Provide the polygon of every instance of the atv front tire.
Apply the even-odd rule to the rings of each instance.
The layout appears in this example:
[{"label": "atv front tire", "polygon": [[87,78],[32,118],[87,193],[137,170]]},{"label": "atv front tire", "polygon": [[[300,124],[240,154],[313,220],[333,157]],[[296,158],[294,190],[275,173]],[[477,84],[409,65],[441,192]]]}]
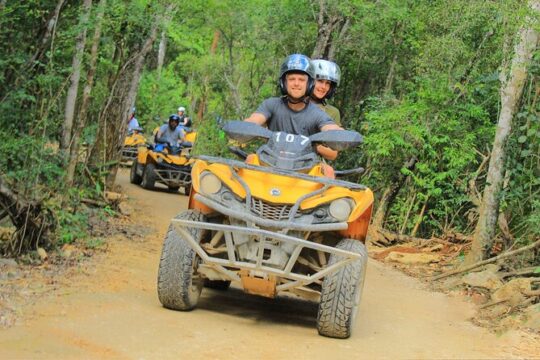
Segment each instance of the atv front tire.
[{"label": "atv front tire", "polygon": [[[318,331],[320,335],[336,338],[348,338],[351,334],[354,324],[358,307],[362,293],[368,257],[366,248],[364,244],[357,240],[349,239],[343,239],[338,243],[337,248],[359,254],[361,258],[346,265],[336,272],[325,277],[322,285],[321,298],[318,311],[317,324]],[[340,260],[340,257],[332,254],[329,259],[328,267]]]},{"label": "atv front tire", "polygon": [[155,185],[156,178],[155,169],[155,165],[151,163],[148,163],[145,168],[143,173],[141,186],[146,189],[150,190],[154,189]]},{"label": "atv front tire", "polygon": [[[195,308],[201,293],[204,282],[203,278],[197,274],[197,267],[200,260],[193,249],[189,245],[182,235],[178,233],[171,223],[164,241],[158,273],[158,298],[164,307],[174,310],[188,311]],[[203,222],[206,221],[205,215],[196,210],[188,210],[174,217],[180,219]],[[203,230],[194,228],[187,229],[196,242],[200,242],[203,236]]]},{"label": "atv front tire", "polygon": [[137,173],[137,172],[139,165],[137,161],[137,159],[134,159],[131,166],[130,175],[130,183],[138,185],[140,185],[142,181],[142,176]]}]

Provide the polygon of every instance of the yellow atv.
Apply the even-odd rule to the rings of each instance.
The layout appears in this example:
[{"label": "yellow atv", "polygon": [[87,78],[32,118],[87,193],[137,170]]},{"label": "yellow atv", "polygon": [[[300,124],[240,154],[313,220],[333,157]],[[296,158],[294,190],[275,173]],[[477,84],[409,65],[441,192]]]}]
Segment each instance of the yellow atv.
[{"label": "yellow atv", "polygon": [[190,151],[193,144],[189,142],[184,142],[177,146],[170,146],[166,144],[159,143],[145,147],[139,147],[137,157],[133,162],[131,167],[130,178],[130,183],[141,185],[144,189],[155,189],[155,183],[160,183],[168,187],[170,191],[177,192],[182,186],[184,195],[189,195],[191,187],[191,167],[193,162],[190,157]]},{"label": "yellow atv", "polygon": [[122,149],[122,157],[121,159],[123,163],[126,163],[132,161],[137,157],[138,147],[142,146],[146,146],[147,141],[143,134],[143,129],[139,127],[134,129],[129,132],[127,137],[125,138],[124,145]]},{"label": "yellow atv", "polygon": [[191,128],[184,128],[185,134],[185,142],[189,142],[193,144],[194,144],[195,140],[196,140],[197,132],[192,130]]},{"label": "yellow atv", "polygon": [[[189,199],[189,209],[173,219],[164,241],[158,275],[158,297],[165,308],[186,311],[196,307],[203,286],[226,290],[232,281],[239,283],[245,292],[273,298],[286,292],[319,302],[317,328],[321,335],[346,339],[351,333],[362,292],[368,256],[364,245],[373,205],[373,193],[363,185],[335,179],[329,166],[321,162],[315,151],[315,145],[323,144],[337,151],[359,145],[363,139],[358,133],[350,131],[324,131],[308,137],[280,132],[275,132],[248,122],[234,121],[226,124],[223,129],[230,139],[245,143],[255,138],[269,140],[244,162],[208,156],[198,156],[192,168],[193,187]],[[364,170],[360,168],[334,174],[338,175]]]}]

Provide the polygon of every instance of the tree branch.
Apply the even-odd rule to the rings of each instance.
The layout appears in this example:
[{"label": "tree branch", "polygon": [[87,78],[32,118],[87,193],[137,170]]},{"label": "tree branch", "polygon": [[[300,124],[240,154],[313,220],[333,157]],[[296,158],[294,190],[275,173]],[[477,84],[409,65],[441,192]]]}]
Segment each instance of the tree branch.
[{"label": "tree branch", "polygon": [[538,240],[534,243],[516,250],[511,251],[503,253],[497,256],[490,259],[484,260],[460,269],[456,269],[433,277],[431,279],[432,281],[441,279],[450,276],[460,274],[487,264],[488,264],[522,253],[535,248],[540,247],[540,240]]}]

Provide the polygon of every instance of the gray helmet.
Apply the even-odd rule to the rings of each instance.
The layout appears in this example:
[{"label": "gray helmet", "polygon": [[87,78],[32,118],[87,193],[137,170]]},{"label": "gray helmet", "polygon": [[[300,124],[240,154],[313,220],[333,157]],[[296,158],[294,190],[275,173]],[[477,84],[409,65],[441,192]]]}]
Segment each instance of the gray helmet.
[{"label": "gray helmet", "polygon": [[314,68],[315,80],[327,80],[331,82],[331,87],[325,97],[327,99],[331,98],[334,94],[336,89],[339,85],[341,76],[341,72],[339,67],[336,63],[326,60],[320,59],[312,60],[312,65]]},{"label": "gray helmet", "polygon": [[280,68],[279,81],[279,85],[282,95],[287,95],[287,91],[285,79],[286,74],[290,72],[299,72],[304,73],[308,76],[307,95],[311,95],[314,85],[314,73],[312,65],[310,60],[307,56],[300,54],[292,54],[285,59]]}]

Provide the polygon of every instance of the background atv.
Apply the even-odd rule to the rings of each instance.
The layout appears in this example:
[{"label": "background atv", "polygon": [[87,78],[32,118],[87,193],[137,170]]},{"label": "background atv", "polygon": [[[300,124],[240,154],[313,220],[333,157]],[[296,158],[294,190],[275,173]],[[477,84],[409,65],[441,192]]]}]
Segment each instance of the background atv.
[{"label": "background atv", "polygon": [[358,133],[349,131],[326,131],[308,137],[271,131],[248,122],[229,122],[223,129],[229,137],[243,144],[255,138],[263,138],[269,141],[247,157],[246,162],[199,155],[192,168],[193,186],[189,202],[189,209],[172,220],[164,242],[158,276],[158,296],[164,307],[176,310],[191,310],[196,306],[203,286],[226,289],[232,281],[239,282],[245,292],[270,297],[286,291],[319,302],[317,325],[320,335],[341,338],[350,337],[362,291],[367,261],[367,252],[364,243],[372,211],[373,195],[365,186],[335,179],[329,174],[331,169],[320,161],[314,149],[316,144],[323,144],[337,150],[360,145],[361,137]]},{"label": "background atv", "polygon": [[122,163],[127,164],[132,161],[137,157],[138,147],[142,146],[146,146],[147,141],[143,134],[143,129],[139,127],[134,129],[129,132],[127,137],[125,138],[124,145],[122,149],[122,157],[121,159]]},{"label": "background atv", "polygon": [[165,144],[148,145],[147,147],[139,147],[138,154],[132,165],[130,175],[130,182],[134,184],[139,184],[146,189],[154,189],[156,182],[161,183],[168,187],[170,191],[178,191],[182,186],[184,195],[189,195],[191,187],[191,169],[192,161],[189,156],[192,144],[185,142],[177,147],[172,147]]},{"label": "background atv", "polygon": [[191,143],[192,144],[194,143],[196,139],[197,133],[196,131],[192,130],[192,128],[184,128],[185,136],[185,142]]}]

